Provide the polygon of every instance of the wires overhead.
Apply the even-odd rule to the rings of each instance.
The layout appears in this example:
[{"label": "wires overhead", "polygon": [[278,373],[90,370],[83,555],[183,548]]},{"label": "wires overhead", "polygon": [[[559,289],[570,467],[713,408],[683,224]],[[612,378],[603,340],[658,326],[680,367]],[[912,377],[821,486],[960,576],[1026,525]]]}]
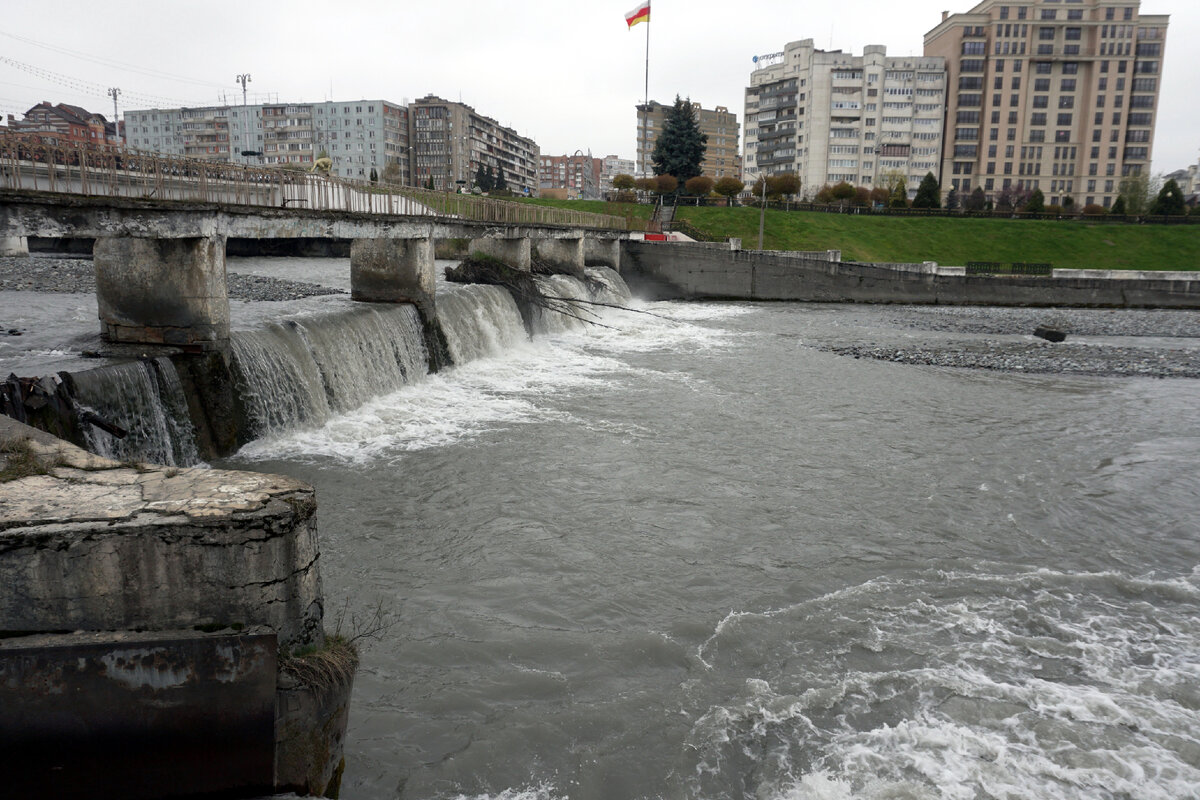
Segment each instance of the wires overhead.
[{"label": "wires overhead", "polygon": [[[40,79],[72,90],[82,94],[99,98],[107,98],[109,87],[21,62],[6,56],[0,56],[0,64],[8,65]],[[191,105],[200,105],[200,103],[180,101],[176,99],[132,91],[122,90],[122,95],[128,99],[137,103],[155,107],[177,107]]]},{"label": "wires overhead", "polygon": [[0,36],[81,60],[153,78],[169,80],[175,83],[184,83],[219,90],[226,90],[230,87],[226,84],[200,80],[114,60],[106,57],[88,54],[58,45],[42,42],[29,38],[6,32],[0,30]]}]

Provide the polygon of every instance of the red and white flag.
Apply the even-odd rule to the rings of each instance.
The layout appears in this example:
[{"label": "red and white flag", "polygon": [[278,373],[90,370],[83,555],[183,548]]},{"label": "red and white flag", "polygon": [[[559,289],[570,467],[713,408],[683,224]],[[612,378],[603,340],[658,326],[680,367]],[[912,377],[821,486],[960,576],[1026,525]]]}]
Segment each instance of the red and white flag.
[{"label": "red and white flag", "polygon": [[626,14],[625,19],[629,28],[641,22],[649,22],[650,16],[650,1],[646,0],[646,2],[641,3],[632,10]]}]

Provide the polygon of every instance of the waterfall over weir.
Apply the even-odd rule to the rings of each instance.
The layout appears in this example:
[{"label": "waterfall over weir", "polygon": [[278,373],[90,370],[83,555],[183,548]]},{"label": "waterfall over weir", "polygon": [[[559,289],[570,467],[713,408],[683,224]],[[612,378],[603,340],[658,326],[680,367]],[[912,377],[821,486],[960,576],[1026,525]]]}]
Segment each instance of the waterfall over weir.
[{"label": "waterfall over weir", "polygon": [[249,416],[248,425],[254,437],[294,427],[323,424],[331,414],[351,410],[373,396],[391,392],[426,375],[428,359],[420,318],[412,305],[393,306],[367,306],[336,314],[287,320],[260,330],[236,332],[231,341],[241,397]]},{"label": "waterfall over weir", "polygon": [[[210,417],[241,416],[230,423],[240,443],[294,429],[320,427],[335,416],[355,410],[371,400],[426,379],[430,359],[420,317],[411,305],[363,304],[329,313],[285,318],[256,329],[233,332],[228,367],[232,396],[224,400],[200,395],[193,404]],[[83,407],[131,432],[124,440],[87,427],[88,449],[119,460],[142,460],[181,466],[200,463],[204,454],[189,412],[188,390],[205,393],[205,381],[181,380],[170,358],[160,357],[74,374],[75,398]],[[529,337],[517,304],[507,290],[495,285],[439,285],[438,316],[454,364],[501,355]],[[630,297],[621,277],[609,269],[589,269],[587,282],[561,275],[537,277],[538,285],[547,296],[621,305]],[[583,320],[539,308],[532,321],[534,335],[551,335],[584,326]],[[584,303],[574,307],[579,318],[592,320],[600,309]]]},{"label": "waterfall over weir", "polygon": [[174,364],[167,357],[157,357],[73,374],[73,396],[77,405],[128,431],[126,438],[118,439],[91,426],[83,426],[88,450],[115,460],[138,460],[173,466],[186,466],[199,462],[193,425],[188,412],[187,400]]}]

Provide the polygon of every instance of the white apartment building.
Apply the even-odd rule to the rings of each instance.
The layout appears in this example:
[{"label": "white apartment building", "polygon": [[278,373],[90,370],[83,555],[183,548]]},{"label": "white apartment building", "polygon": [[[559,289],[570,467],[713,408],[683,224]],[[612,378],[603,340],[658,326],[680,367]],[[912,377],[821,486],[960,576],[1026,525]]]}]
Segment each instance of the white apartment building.
[{"label": "white apartment building", "polygon": [[196,108],[132,110],[125,113],[127,145],[132,148],[204,160],[259,164],[298,164],[308,170],[323,151],[332,159],[332,174],[349,178],[369,178],[373,169],[380,179],[390,163],[398,164],[400,182],[409,183],[409,139],[407,107],[382,100],[359,100],[315,103],[285,103],[216,106]]},{"label": "white apartment building", "polygon": [[613,190],[612,181],[615,176],[623,174],[633,176],[636,168],[634,160],[621,158],[616,155],[604,156],[601,174],[600,191],[605,192]]},{"label": "white apartment building", "polygon": [[903,175],[912,198],[922,178],[931,171],[939,179],[946,96],[946,71],[943,57],[887,57],[884,45],[867,45],[862,56],[816,49],[811,38],[787,44],[783,52],[759,60],[745,94],[745,147],[743,175],[752,182],[761,174],[772,175],[793,171],[800,177],[803,195],[811,197],[824,185],[844,182],[869,188],[887,184],[892,175]]}]

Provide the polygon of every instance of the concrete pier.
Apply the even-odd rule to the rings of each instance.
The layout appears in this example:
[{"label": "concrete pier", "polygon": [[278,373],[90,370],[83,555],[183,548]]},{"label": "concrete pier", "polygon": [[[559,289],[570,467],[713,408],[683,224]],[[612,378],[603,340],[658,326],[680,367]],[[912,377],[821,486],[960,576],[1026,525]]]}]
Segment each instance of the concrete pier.
[{"label": "concrete pier", "polygon": [[6,236],[0,238],[0,257],[16,257],[29,256],[28,237],[22,236]]},{"label": "concrete pier", "polygon": [[589,236],[584,238],[584,260],[586,265],[608,267],[620,273],[621,257],[621,240],[615,239],[605,239]]},{"label": "concrete pier", "polygon": [[471,239],[469,247],[469,255],[473,256],[480,255],[496,259],[514,268],[525,271],[531,271],[531,245],[529,237],[489,237]]},{"label": "concrete pier", "polygon": [[337,790],[356,653],[345,640],[325,639],[313,488],[291,478],[234,471],[124,464],[105,459],[5,417],[0,419],[0,586],[0,751],[6,760],[5,789],[13,797],[96,798],[157,798],[206,794],[253,796],[288,791],[319,795]]},{"label": "concrete pier", "polygon": [[539,239],[534,246],[538,258],[560,272],[580,278],[584,277],[585,256],[584,249],[584,238]]},{"label": "concrete pier", "polygon": [[112,342],[120,342],[193,346],[208,350],[223,345],[229,339],[229,312],[225,266],[225,237],[153,238],[108,236],[95,239],[94,252],[98,303],[103,337]]},{"label": "concrete pier", "polygon": [[393,303],[414,303],[425,316],[434,317],[435,301],[435,281],[434,240],[430,237],[415,238],[374,238],[353,240],[350,251],[351,269],[351,292],[353,301]]}]

